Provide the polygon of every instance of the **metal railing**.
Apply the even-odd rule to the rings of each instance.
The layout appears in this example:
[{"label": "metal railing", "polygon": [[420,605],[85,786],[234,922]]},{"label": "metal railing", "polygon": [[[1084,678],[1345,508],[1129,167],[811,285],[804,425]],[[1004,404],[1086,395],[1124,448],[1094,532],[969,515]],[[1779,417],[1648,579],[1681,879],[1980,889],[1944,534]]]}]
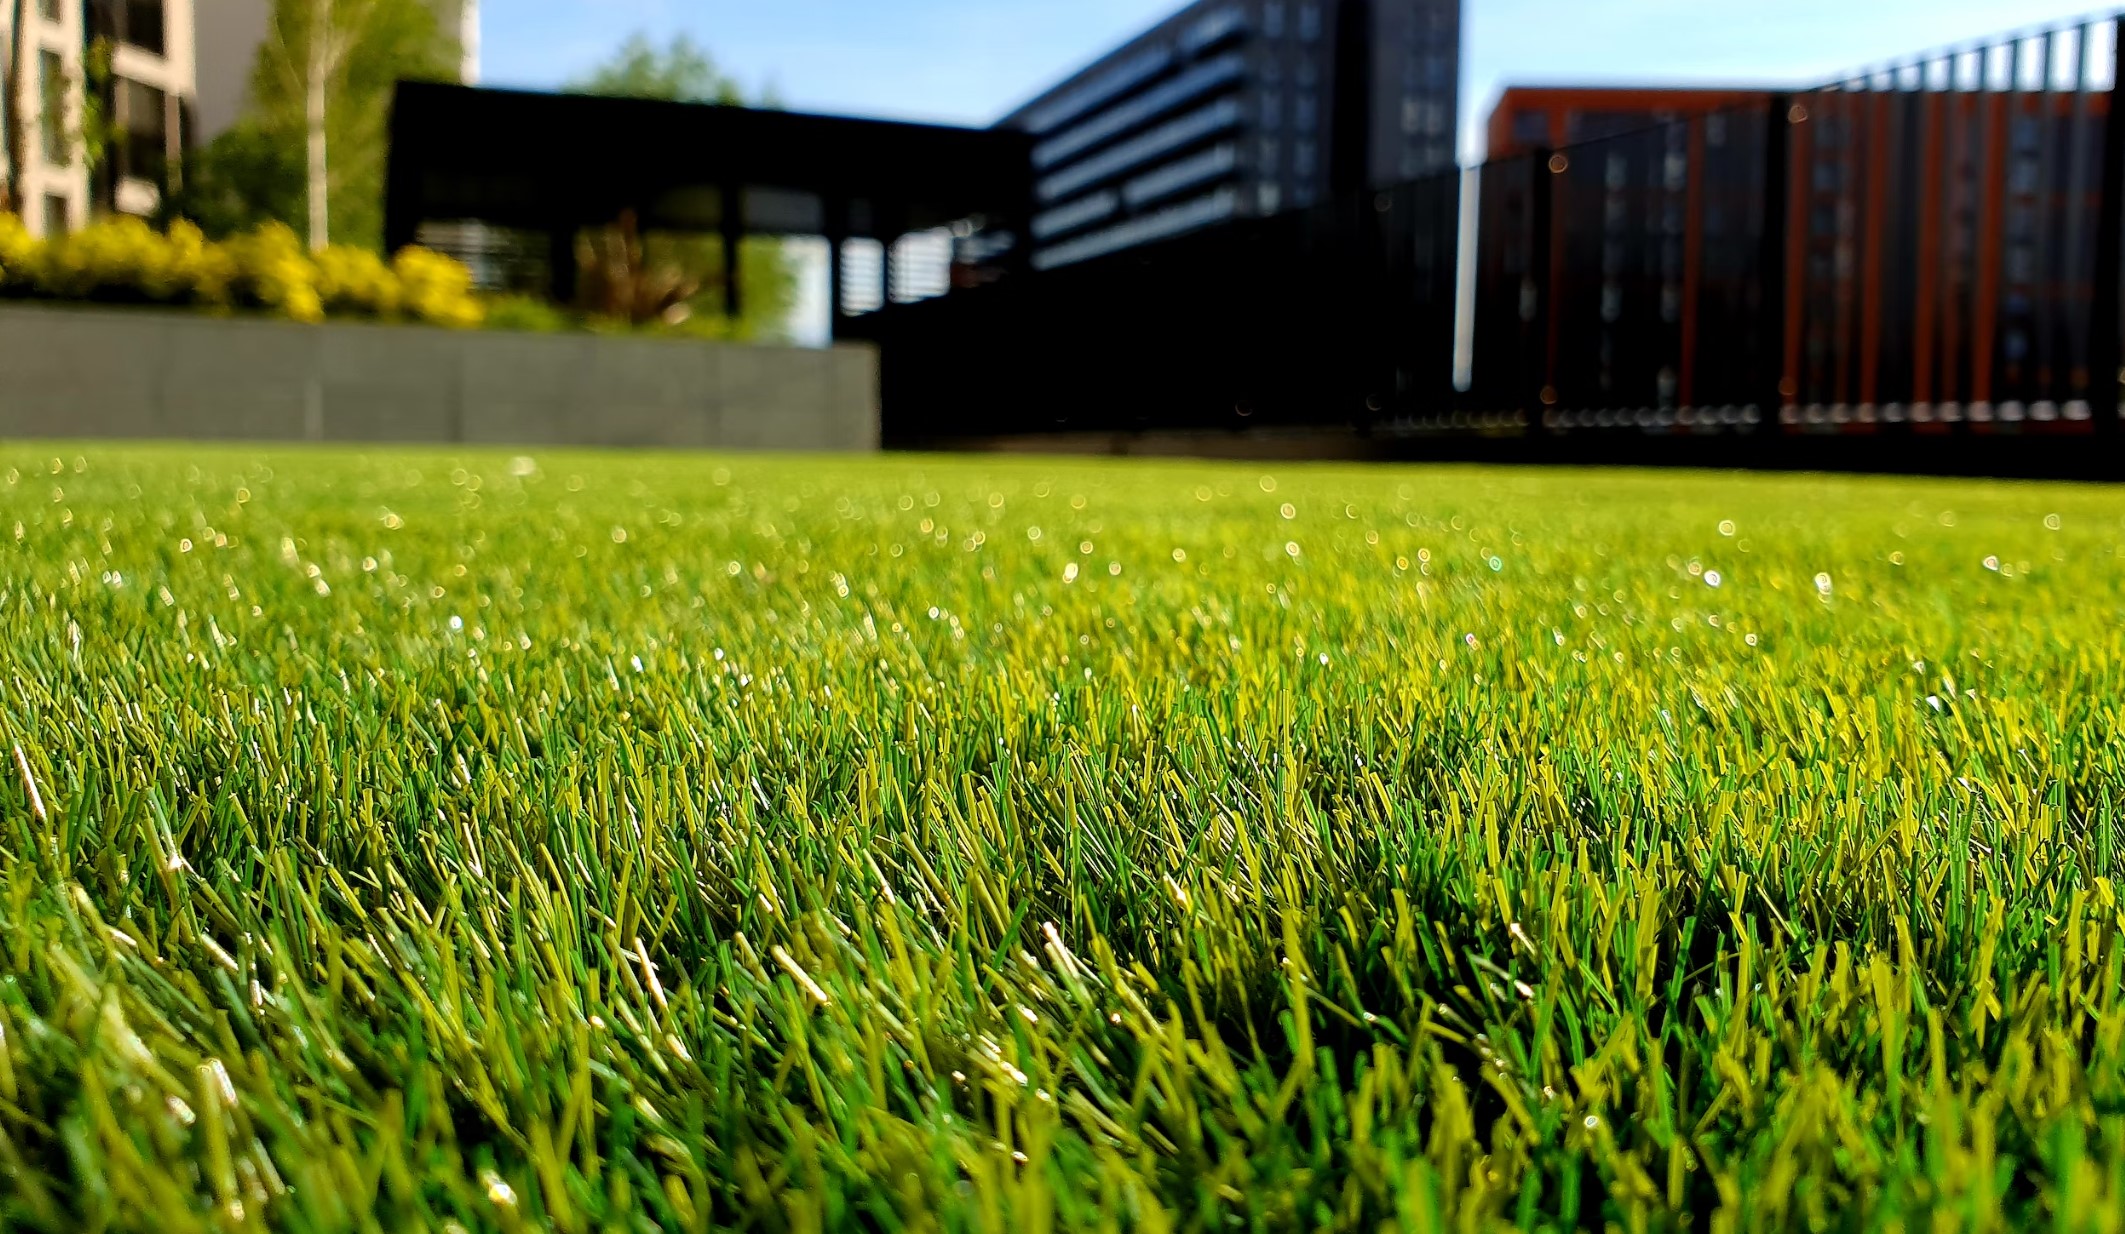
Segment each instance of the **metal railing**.
[{"label": "metal railing", "polygon": [[1470,173],[1479,176],[1466,390],[1455,386],[1462,172],[1229,224],[1052,269],[1017,271],[922,305],[898,305],[848,324],[883,345],[887,436],[904,441],[1070,429],[1311,427],[1403,435],[1851,435],[2112,434],[2118,431],[2121,380],[2120,271],[2125,248],[2125,116],[2112,106],[2124,18],[2104,17],[1912,59],[1808,90],[1721,93],[1696,114],[1648,112],[1642,125],[1580,142],[1496,159]]},{"label": "metal railing", "polygon": [[1482,168],[1472,383],[1460,412],[1416,408],[1405,424],[1422,432],[1466,426],[1470,409],[1523,411],[1532,430],[1821,433],[2112,432],[2118,427],[2120,242],[2125,232],[2125,130],[2112,110],[2121,20],[2105,17],[1892,64],[1814,90],[1765,94],[1752,106],[1668,120],[1617,136],[1492,162]]}]

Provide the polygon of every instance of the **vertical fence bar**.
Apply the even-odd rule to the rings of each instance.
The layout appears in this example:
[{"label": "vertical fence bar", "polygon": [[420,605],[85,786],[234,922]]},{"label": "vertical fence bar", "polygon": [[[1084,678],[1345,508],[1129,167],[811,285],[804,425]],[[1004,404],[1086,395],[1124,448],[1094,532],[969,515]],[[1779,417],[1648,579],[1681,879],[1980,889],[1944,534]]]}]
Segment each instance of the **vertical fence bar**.
[{"label": "vertical fence bar", "polygon": [[1864,175],[1864,151],[1868,134],[1865,119],[1869,106],[1864,78],[1841,89],[1836,96],[1835,122],[1838,142],[1834,236],[1832,243],[1831,282],[1835,347],[1830,376],[1830,402],[1846,416],[1854,399],[1863,324],[1859,314],[1859,280],[1865,255],[1859,199]]},{"label": "vertical fence bar", "polygon": [[2040,39],[2039,74],[2034,93],[2037,148],[2036,189],[2028,205],[2032,235],[2030,318],[2027,330],[2022,388],[2028,392],[2032,414],[2048,420],[2055,415],[2059,396],[2055,382],[2057,299],[2066,273],[2057,261],[2058,246],[2054,238],[2057,196],[2057,126],[2056,59],[2060,44],[2057,31],[2045,30]]},{"label": "vertical fence bar", "polygon": [[1962,84],[1963,52],[1949,53],[1943,120],[1942,256],[1941,381],[1942,400],[1950,420],[1963,421],[1968,393],[1963,377],[1965,304],[1967,297],[1967,281],[1961,260],[1968,229],[1964,221],[1963,170],[1968,161],[1963,147],[1968,139],[1963,113],[1964,93]]},{"label": "vertical fence bar", "polygon": [[1554,387],[1557,334],[1555,324],[1558,310],[1553,282],[1558,259],[1553,246],[1555,161],[1564,157],[1539,146],[1529,156],[1529,215],[1526,287],[1532,291],[1534,312],[1524,320],[1525,337],[1533,340],[1539,363],[1524,367],[1522,403],[1532,421],[1547,422],[1559,395]]},{"label": "vertical fence bar", "polygon": [[1706,118],[1697,116],[1687,120],[1686,193],[1684,208],[1684,238],[1677,405],[1693,411],[1696,405],[1696,380],[1700,326],[1699,320],[1703,267],[1706,161]]},{"label": "vertical fence bar", "polygon": [[2064,194],[2066,229],[2059,293],[2067,302],[2061,320],[2064,415],[2086,410],[2089,393],[2090,334],[2085,330],[2091,305],[2080,281],[2093,266],[2087,243],[2088,198],[2096,155],[2091,137],[2095,36],[2095,23],[2083,22],[2078,28],[2075,47],[2072,118],[2067,130],[2070,145]]},{"label": "vertical fence bar", "polygon": [[1892,146],[1890,138],[1892,93],[1884,90],[1870,96],[1863,241],[1864,249],[1861,306],[1860,373],[1858,399],[1863,415],[1871,415],[1879,402],[1883,337],[1887,197],[1891,179],[1889,162]]},{"label": "vertical fence bar", "polygon": [[[2004,197],[2005,145],[2001,112],[2008,95],[1995,73],[2002,49],[1997,45],[1981,48],[1975,104],[1978,110],[1974,189],[1976,200],[1972,310],[1971,385],[1972,417],[1994,418],[1994,381],[1998,342],[1998,317]],[[2008,44],[2010,80],[2019,43]]]},{"label": "vertical fence bar", "polygon": [[2125,16],[2112,20],[2110,89],[2104,124],[2090,320],[2090,349],[2089,400],[2098,433],[2113,437],[2119,432],[2121,351],[2125,351],[2125,339],[2121,339],[2120,306],[2121,247],[2125,247],[2125,151],[2125,108],[2120,108],[2120,56],[2125,53]]},{"label": "vertical fence bar", "polygon": [[1778,336],[1782,339],[1782,377],[1779,383],[1781,421],[1797,406],[1802,393],[1805,326],[1808,306],[1807,263],[1811,228],[1809,197],[1812,180],[1812,130],[1808,127],[1809,104],[1819,102],[1821,95],[1810,94],[1805,103],[1795,102],[1773,120],[1774,131],[1782,131],[1790,145],[1786,171],[1780,180],[1784,205],[1781,212],[1783,269],[1782,320]]},{"label": "vertical fence bar", "polygon": [[1764,147],[1762,153],[1761,229],[1755,266],[1757,324],[1755,348],[1756,376],[1755,386],[1763,417],[1775,424],[1785,404],[1789,377],[1785,356],[1787,273],[1786,255],[1789,238],[1790,183],[1792,178],[1790,131],[1791,96],[1773,93],[1768,100],[1764,123]]},{"label": "vertical fence bar", "polygon": [[1571,272],[1568,245],[1568,215],[1558,208],[1557,198],[1566,188],[1564,177],[1571,165],[1571,157],[1562,151],[1552,151],[1537,174],[1544,187],[1542,202],[1545,214],[1543,255],[1546,263],[1543,310],[1544,338],[1544,378],[1540,396],[1544,408],[1556,407],[1561,401],[1560,377],[1562,369],[1563,323],[1567,281]]},{"label": "vertical fence bar", "polygon": [[1917,192],[1918,213],[1913,310],[1913,420],[1920,423],[1933,419],[1937,372],[1935,334],[1939,303],[1944,203],[1938,188],[1943,176],[1943,96],[1932,85],[1933,62],[1921,62],[1918,71],[1921,141]]}]

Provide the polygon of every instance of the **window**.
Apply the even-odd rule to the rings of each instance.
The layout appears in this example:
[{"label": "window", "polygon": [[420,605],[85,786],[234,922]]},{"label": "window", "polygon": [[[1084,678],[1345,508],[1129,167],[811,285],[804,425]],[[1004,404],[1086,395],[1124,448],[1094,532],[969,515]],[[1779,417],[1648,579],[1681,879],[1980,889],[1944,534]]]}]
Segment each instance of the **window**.
[{"label": "window", "polygon": [[1321,38],[1322,28],[1321,9],[1317,0],[1303,0],[1298,10],[1298,35],[1301,40],[1311,42]]},{"label": "window", "polygon": [[47,21],[58,22],[62,20],[61,10],[59,0],[39,0],[38,10],[41,17]]},{"label": "window", "polygon": [[1284,0],[1267,0],[1263,12],[1263,34],[1269,38],[1280,38],[1284,36],[1285,14]]},{"label": "window", "polygon": [[119,122],[123,130],[118,152],[118,171],[120,175],[159,182],[164,178],[169,141],[167,97],[163,91],[134,81],[121,79],[118,83]]},{"label": "window", "polygon": [[67,121],[67,76],[63,60],[59,53],[47,50],[40,53],[39,62],[40,134],[43,156],[46,163],[55,167],[66,167],[72,163]]},{"label": "window", "polygon": [[1318,123],[1318,106],[1316,96],[1310,92],[1300,94],[1295,103],[1294,126],[1302,132],[1315,128]]},{"label": "window", "polygon": [[123,7],[123,28],[119,35],[124,42],[160,55],[165,53],[165,0],[125,0]]},{"label": "window", "polygon": [[46,238],[57,237],[67,234],[69,210],[67,197],[56,194],[46,194],[44,201],[44,225]]},{"label": "window", "polygon": [[91,37],[129,45],[157,55],[166,55],[166,0],[91,0],[87,7],[88,26]]}]

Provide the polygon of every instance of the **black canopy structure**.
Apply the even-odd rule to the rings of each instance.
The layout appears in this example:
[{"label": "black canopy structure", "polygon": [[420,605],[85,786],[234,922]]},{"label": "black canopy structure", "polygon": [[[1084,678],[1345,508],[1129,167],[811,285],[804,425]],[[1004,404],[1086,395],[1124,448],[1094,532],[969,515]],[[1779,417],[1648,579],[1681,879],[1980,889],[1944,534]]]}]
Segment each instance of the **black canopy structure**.
[{"label": "black canopy structure", "polygon": [[397,87],[391,122],[386,198],[386,241],[392,249],[415,242],[424,223],[475,223],[547,235],[555,293],[564,297],[573,285],[575,236],[580,229],[608,225],[630,211],[641,229],[704,231],[723,237],[730,311],[738,308],[737,245],[746,234],[825,236],[834,247],[834,303],[841,306],[839,245],[853,236],[884,241],[889,271],[892,241],[911,232],[975,220],[1000,234],[1024,235],[1031,197],[1030,137],[1020,132],[845,118],[729,106],[503,90],[408,82]]}]

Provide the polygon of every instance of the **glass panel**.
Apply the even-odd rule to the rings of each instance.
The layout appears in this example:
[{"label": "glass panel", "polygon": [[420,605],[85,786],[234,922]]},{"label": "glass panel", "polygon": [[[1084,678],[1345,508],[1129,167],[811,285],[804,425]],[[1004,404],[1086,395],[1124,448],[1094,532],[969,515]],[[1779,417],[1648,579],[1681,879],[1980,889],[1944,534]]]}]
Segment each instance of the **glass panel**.
[{"label": "glass panel", "polygon": [[57,52],[43,51],[39,56],[40,138],[45,162],[57,168],[71,165],[71,156],[66,101],[68,78],[62,58]]}]

